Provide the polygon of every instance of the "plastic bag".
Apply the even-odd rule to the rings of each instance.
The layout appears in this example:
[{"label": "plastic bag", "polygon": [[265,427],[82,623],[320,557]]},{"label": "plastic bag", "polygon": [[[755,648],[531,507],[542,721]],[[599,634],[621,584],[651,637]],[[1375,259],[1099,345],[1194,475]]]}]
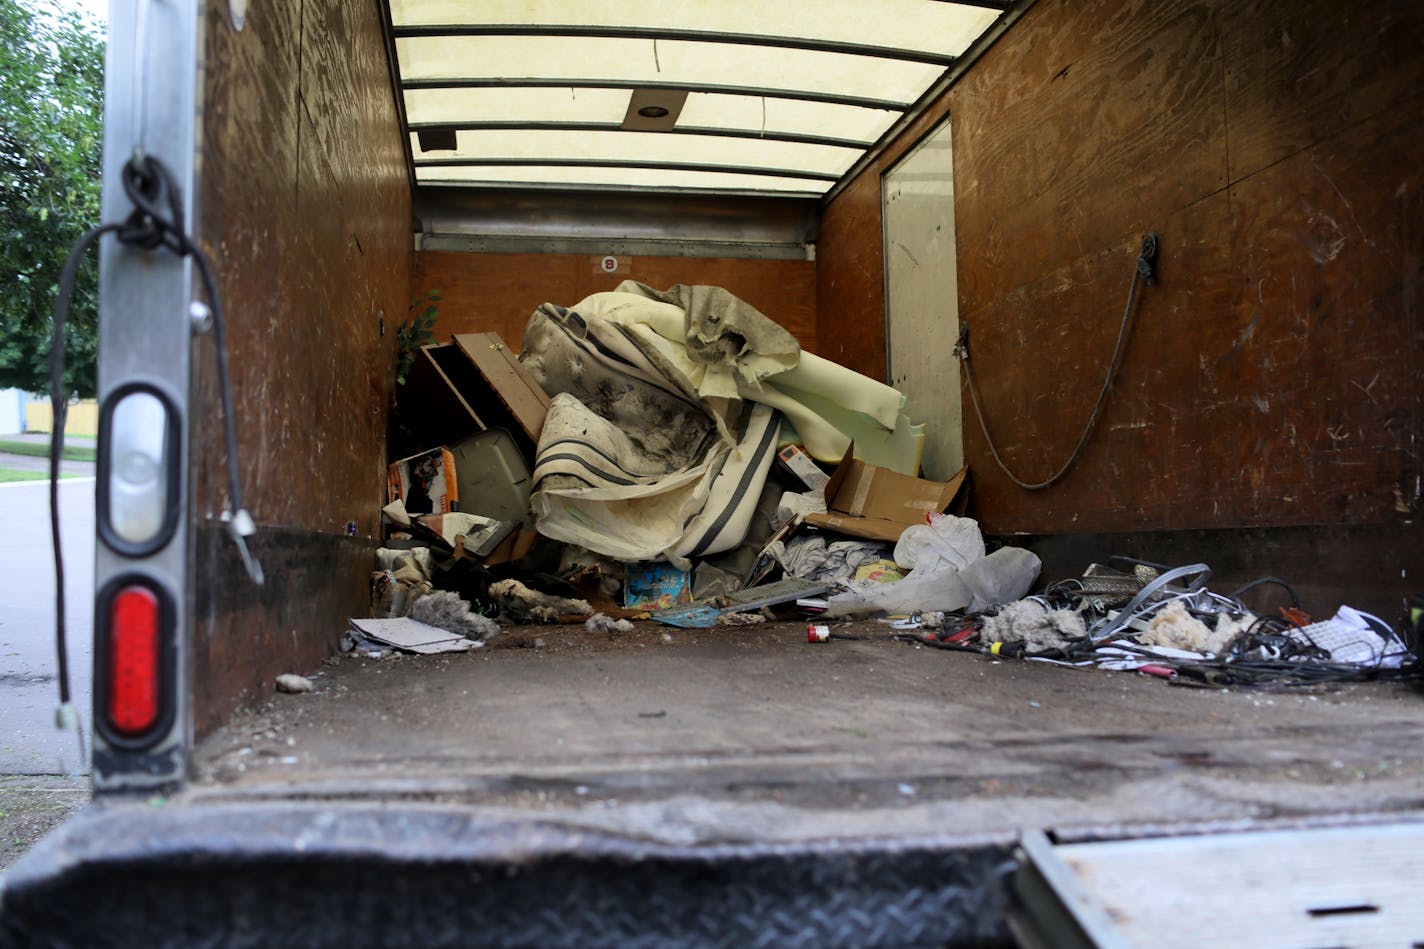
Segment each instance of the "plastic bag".
[{"label": "plastic bag", "polygon": [[929,524],[908,526],[901,534],[894,551],[894,560],[902,566],[931,571],[946,567],[958,570],[984,557],[985,545],[976,520],[948,515],[933,515]]},{"label": "plastic bag", "polygon": [[995,605],[1017,601],[1025,595],[1036,580],[1041,570],[1041,561],[1035,554],[1023,548],[1005,547],[970,564],[959,571],[958,577],[972,594],[970,611],[980,611]]},{"label": "plastic bag", "polygon": [[877,613],[896,614],[936,610],[946,612],[964,609],[971,602],[972,594],[960,577],[958,572],[950,567],[932,571],[916,570],[901,580],[888,582],[846,580],[848,590],[828,598],[826,615],[830,617],[871,615]]}]

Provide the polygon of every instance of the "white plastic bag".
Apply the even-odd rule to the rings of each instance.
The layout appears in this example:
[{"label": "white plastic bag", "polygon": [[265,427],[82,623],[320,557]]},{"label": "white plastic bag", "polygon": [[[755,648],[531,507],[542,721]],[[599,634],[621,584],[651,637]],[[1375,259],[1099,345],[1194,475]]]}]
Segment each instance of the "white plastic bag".
[{"label": "white plastic bag", "polygon": [[946,567],[958,570],[984,557],[985,545],[976,520],[948,515],[932,515],[930,524],[910,526],[902,532],[894,551],[894,560],[902,566],[922,570],[934,571]]},{"label": "white plastic bag", "polygon": [[880,613],[889,614],[906,614],[918,611],[936,611],[948,612],[964,609],[971,601],[972,594],[953,568],[943,568],[937,571],[916,570],[901,580],[889,582],[847,580],[848,590],[828,598],[827,617],[860,616]]},{"label": "white plastic bag", "polygon": [[973,596],[969,607],[970,611],[979,611],[995,605],[1017,601],[1025,595],[1036,580],[1041,570],[1041,561],[1035,554],[1023,548],[1005,547],[960,569],[958,576]]}]

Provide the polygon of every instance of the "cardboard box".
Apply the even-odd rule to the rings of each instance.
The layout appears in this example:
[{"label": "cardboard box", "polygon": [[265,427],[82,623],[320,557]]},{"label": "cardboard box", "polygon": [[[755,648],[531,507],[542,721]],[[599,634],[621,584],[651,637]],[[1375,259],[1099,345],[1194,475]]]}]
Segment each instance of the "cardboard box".
[{"label": "cardboard box", "polygon": [[437,448],[391,463],[388,470],[388,503],[398,499],[403,502],[406,512],[412,516],[431,513],[442,514],[458,510],[458,490],[454,460],[451,452],[443,448]]},{"label": "cardboard box", "polygon": [[627,609],[654,611],[692,602],[691,581],[690,572],[677,569],[669,564],[661,562],[641,562],[629,564],[624,592],[624,604]]},{"label": "cardboard box", "polygon": [[906,527],[924,522],[928,513],[943,513],[963,487],[968,468],[962,469],[946,482],[929,481],[904,475],[854,459],[852,445],[825,485],[828,513],[807,515],[804,523],[851,536],[895,543]]}]

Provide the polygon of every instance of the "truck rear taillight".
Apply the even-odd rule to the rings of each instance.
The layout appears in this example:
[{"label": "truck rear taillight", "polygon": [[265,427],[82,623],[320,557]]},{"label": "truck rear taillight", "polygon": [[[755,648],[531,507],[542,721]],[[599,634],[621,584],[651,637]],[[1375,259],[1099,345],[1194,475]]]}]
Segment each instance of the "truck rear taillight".
[{"label": "truck rear taillight", "polygon": [[158,597],[145,586],[133,585],[119,590],[113,599],[110,609],[107,716],[114,730],[127,735],[140,735],[150,730],[159,719],[162,666],[161,615]]},{"label": "truck rear taillight", "polygon": [[163,736],[172,723],[176,668],[173,638],[174,620],[171,596],[161,583],[152,577],[132,573],[117,579],[100,592],[96,606],[95,707],[96,728],[113,747],[135,751],[145,749]]}]

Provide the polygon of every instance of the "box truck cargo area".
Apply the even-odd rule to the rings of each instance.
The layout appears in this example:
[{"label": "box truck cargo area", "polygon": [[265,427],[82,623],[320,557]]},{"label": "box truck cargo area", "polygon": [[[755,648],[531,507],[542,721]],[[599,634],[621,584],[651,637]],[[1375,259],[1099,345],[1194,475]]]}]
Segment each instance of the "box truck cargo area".
[{"label": "box truck cargo area", "polygon": [[[105,238],[101,258],[101,452],[148,450],[154,487],[120,517],[124,467],[100,465],[93,805],[35,849],[7,875],[0,930],[15,945],[940,945],[1034,943],[1023,921],[1072,888],[1061,868],[1029,881],[1025,868],[1106,840],[1417,821],[1424,800],[1424,714],[1402,603],[1421,588],[1420,437],[1424,433],[1424,16],[1414,3],[1279,0],[897,0],[883,3],[689,4],[129,1],[111,6],[105,140],[105,220],[134,210],[120,183],[127,161],[150,155],[172,174],[190,235],[211,259],[226,319],[236,457],[226,448],[217,348],[192,304],[207,298],[191,258]],[[598,356],[693,408],[632,412],[620,398],[580,402],[638,418],[668,446],[726,445],[780,493],[823,492],[816,560],[856,558],[851,568],[886,579],[905,526],[967,516],[983,532],[978,554],[950,570],[970,569],[953,613],[1023,596],[982,594],[969,563],[1037,564],[1038,596],[990,632],[924,611],[898,626],[791,591],[743,625],[667,625],[636,615],[659,595],[685,600],[732,515],[627,525],[628,483],[716,475],[671,463],[626,479],[632,447],[654,440],[624,427],[601,442],[569,420],[570,389]],[[637,595],[593,585],[548,587],[577,622],[510,624],[476,649],[404,656],[377,638],[348,635],[349,618],[377,614],[431,579],[430,569],[471,585],[459,587],[477,614],[498,581],[558,572],[558,555],[518,572],[575,531],[608,560],[643,562]],[[732,368],[694,372],[666,335],[609,318],[606,338],[593,301],[630,281],[654,291],[718,287],[766,318],[718,343]],[[1157,625],[1224,636],[1211,662],[1128,652],[1105,665],[1091,639]],[[1333,647],[1292,630],[1334,616],[1377,635],[1371,661],[1327,668]],[[719,581],[777,580],[788,553],[723,562]],[[243,538],[263,583],[232,539],[231,457],[255,532]],[[811,360],[826,391],[766,382]],[[1259,615],[1224,633],[1217,616],[1238,596]],[[404,531],[437,565],[378,550]],[[477,511],[466,498],[500,480],[499,510]],[[606,595],[596,630],[568,603]],[[1264,905],[1290,887],[1275,880],[1242,899]],[[569,447],[554,458],[545,427],[567,426]],[[300,674],[311,689],[277,693],[278,675]],[[440,470],[437,493],[422,479],[422,457]],[[434,303],[430,340],[414,323]]]}]

